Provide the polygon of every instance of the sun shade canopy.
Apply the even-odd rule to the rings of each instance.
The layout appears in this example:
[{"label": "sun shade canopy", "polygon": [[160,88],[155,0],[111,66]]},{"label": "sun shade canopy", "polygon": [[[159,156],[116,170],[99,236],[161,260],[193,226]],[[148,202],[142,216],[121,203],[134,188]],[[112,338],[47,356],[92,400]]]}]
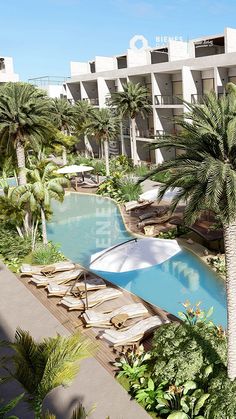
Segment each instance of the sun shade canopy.
[{"label": "sun shade canopy", "polygon": [[85,172],[94,170],[94,168],[90,166],[82,165],[72,165],[68,166],[65,166],[57,170],[57,173],[63,174],[76,173],[83,173]]},{"label": "sun shade canopy", "polygon": [[132,239],[128,241],[96,253],[91,256],[90,269],[108,272],[125,272],[149,267],[160,264],[178,253],[181,249],[176,240],[167,240],[151,238],[145,238],[141,239]]}]

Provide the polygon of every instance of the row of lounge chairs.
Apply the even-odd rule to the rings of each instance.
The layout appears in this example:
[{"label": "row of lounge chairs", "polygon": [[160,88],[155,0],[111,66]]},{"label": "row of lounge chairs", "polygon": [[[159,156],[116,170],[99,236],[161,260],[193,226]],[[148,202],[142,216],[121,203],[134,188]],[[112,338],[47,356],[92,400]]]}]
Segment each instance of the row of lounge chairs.
[{"label": "row of lounge chairs", "polygon": [[[163,323],[163,319],[158,316],[147,317],[149,313],[145,306],[141,303],[133,303],[124,305],[109,312],[102,312],[92,309],[94,307],[103,303],[117,298],[122,295],[122,291],[112,287],[108,287],[103,279],[85,270],[81,267],[76,266],[70,262],[61,262],[46,266],[37,266],[23,265],[21,268],[21,275],[28,277],[30,276],[29,281],[38,287],[45,287],[49,297],[62,297],[59,303],[69,311],[77,310],[82,312],[81,317],[86,327],[93,327],[103,329],[99,334],[99,337],[106,340],[113,347],[129,345],[139,342],[146,334],[150,333],[158,326]],[[138,322],[129,326],[124,328],[128,319],[142,318]]]}]

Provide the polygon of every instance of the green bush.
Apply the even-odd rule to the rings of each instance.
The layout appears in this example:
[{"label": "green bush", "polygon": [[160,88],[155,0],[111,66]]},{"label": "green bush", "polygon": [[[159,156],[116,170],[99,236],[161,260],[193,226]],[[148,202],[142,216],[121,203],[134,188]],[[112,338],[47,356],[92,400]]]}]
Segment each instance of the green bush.
[{"label": "green bush", "polygon": [[226,367],[226,336],[220,332],[222,331],[214,326],[210,326],[206,323],[200,322],[191,326],[186,323],[179,324],[177,323],[170,323],[156,330],[153,341],[152,358],[154,363],[154,367],[153,371],[156,378],[160,381],[166,380],[177,385],[190,380],[201,380],[213,369],[215,373],[221,367]]},{"label": "green bush", "polygon": [[58,246],[50,242],[46,245],[41,243],[37,245],[32,255],[32,263],[37,265],[46,265],[57,262],[62,261],[66,259],[64,255],[59,251]]},{"label": "green bush", "polygon": [[18,235],[15,229],[15,227],[8,223],[1,223],[0,230],[0,257],[7,266],[14,272],[18,272],[21,263],[25,256],[29,254],[31,250],[31,238],[23,238]]},{"label": "green bush", "polygon": [[107,196],[114,199],[118,202],[127,202],[133,200],[138,200],[139,196],[142,191],[141,185],[136,183],[136,180],[130,175],[123,176],[121,172],[114,172],[112,176],[105,180],[99,187],[97,191],[99,195]]},{"label": "green bush", "polygon": [[210,397],[207,403],[205,411],[205,418],[210,419],[236,419],[236,380],[232,381],[227,378],[226,371],[222,371],[219,375],[211,380],[209,384],[208,391],[210,393]]}]

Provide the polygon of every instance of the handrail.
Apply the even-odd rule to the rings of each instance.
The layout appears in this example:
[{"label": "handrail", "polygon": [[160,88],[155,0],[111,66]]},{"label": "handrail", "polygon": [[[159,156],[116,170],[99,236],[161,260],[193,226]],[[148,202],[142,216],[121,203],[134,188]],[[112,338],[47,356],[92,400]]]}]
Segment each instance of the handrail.
[{"label": "handrail", "polygon": [[133,241],[137,242],[138,239],[136,238],[132,239],[130,239],[124,242],[118,244],[108,249],[103,253],[96,258],[91,262],[89,266],[91,267],[92,264],[98,260],[111,251],[125,244]]}]

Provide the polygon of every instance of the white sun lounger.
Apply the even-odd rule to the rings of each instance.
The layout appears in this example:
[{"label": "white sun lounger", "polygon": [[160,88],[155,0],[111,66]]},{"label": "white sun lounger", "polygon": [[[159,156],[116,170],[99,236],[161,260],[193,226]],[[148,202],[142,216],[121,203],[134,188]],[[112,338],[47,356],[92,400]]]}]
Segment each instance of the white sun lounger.
[{"label": "white sun lounger", "polygon": [[106,340],[112,346],[117,347],[115,346],[127,345],[132,344],[138,342],[146,335],[151,332],[158,326],[169,321],[164,321],[158,316],[153,316],[146,319],[140,321],[131,327],[127,330],[123,331],[111,330],[110,329],[102,333],[101,338]]},{"label": "white sun lounger", "polygon": [[[88,307],[92,307],[96,305],[100,304],[108,300],[114,299],[122,295],[122,292],[114,288],[105,288],[105,289],[93,292],[92,294],[88,295]],[[86,307],[86,299],[84,298],[65,296],[60,302],[60,304],[61,304],[70,310],[84,310]]]},{"label": "white sun lounger", "polygon": [[49,269],[52,268],[53,272],[57,272],[66,271],[74,269],[75,266],[74,263],[73,263],[69,261],[63,261],[65,262],[60,262],[48,265],[49,266],[43,265],[36,265],[22,264],[21,268],[21,276],[30,276],[36,274],[40,274],[42,273],[42,269],[49,268]]},{"label": "white sun lounger", "polygon": [[142,316],[148,314],[148,311],[145,306],[141,303],[133,303],[135,304],[131,304],[125,305],[114,310],[109,313],[104,313],[93,310],[86,310],[82,315],[82,316],[85,321],[87,326],[99,327],[111,325],[111,319],[116,316],[122,314],[127,314],[128,318],[134,318]]},{"label": "white sun lounger", "polygon": [[50,277],[47,277],[43,275],[34,275],[30,278],[29,282],[31,282],[37,286],[37,287],[46,286],[50,283],[63,284],[64,282],[64,284],[74,279],[78,278],[85,272],[83,269],[79,268],[71,271],[61,272],[54,275]]},{"label": "white sun lounger", "polygon": [[154,201],[144,200],[140,202],[138,201],[131,201],[124,204],[125,208],[126,211],[128,212],[132,210],[143,208],[150,206]]},{"label": "white sun lounger", "polygon": [[[70,296],[72,291],[77,292],[77,291],[81,292],[85,291],[85,281],[83,280],[78,282],[77,282],[73,285],[61,285],[53,282],[49,282],[48,286],[45,288],[47,288],[48,296],[55,296],[62,297],[66,294]],[[103,279],[98,277],[90,278],[86,279],[86,284],[88,292],[89,291],[95,290],[102,289],[106,287],[106,285]]]}]

